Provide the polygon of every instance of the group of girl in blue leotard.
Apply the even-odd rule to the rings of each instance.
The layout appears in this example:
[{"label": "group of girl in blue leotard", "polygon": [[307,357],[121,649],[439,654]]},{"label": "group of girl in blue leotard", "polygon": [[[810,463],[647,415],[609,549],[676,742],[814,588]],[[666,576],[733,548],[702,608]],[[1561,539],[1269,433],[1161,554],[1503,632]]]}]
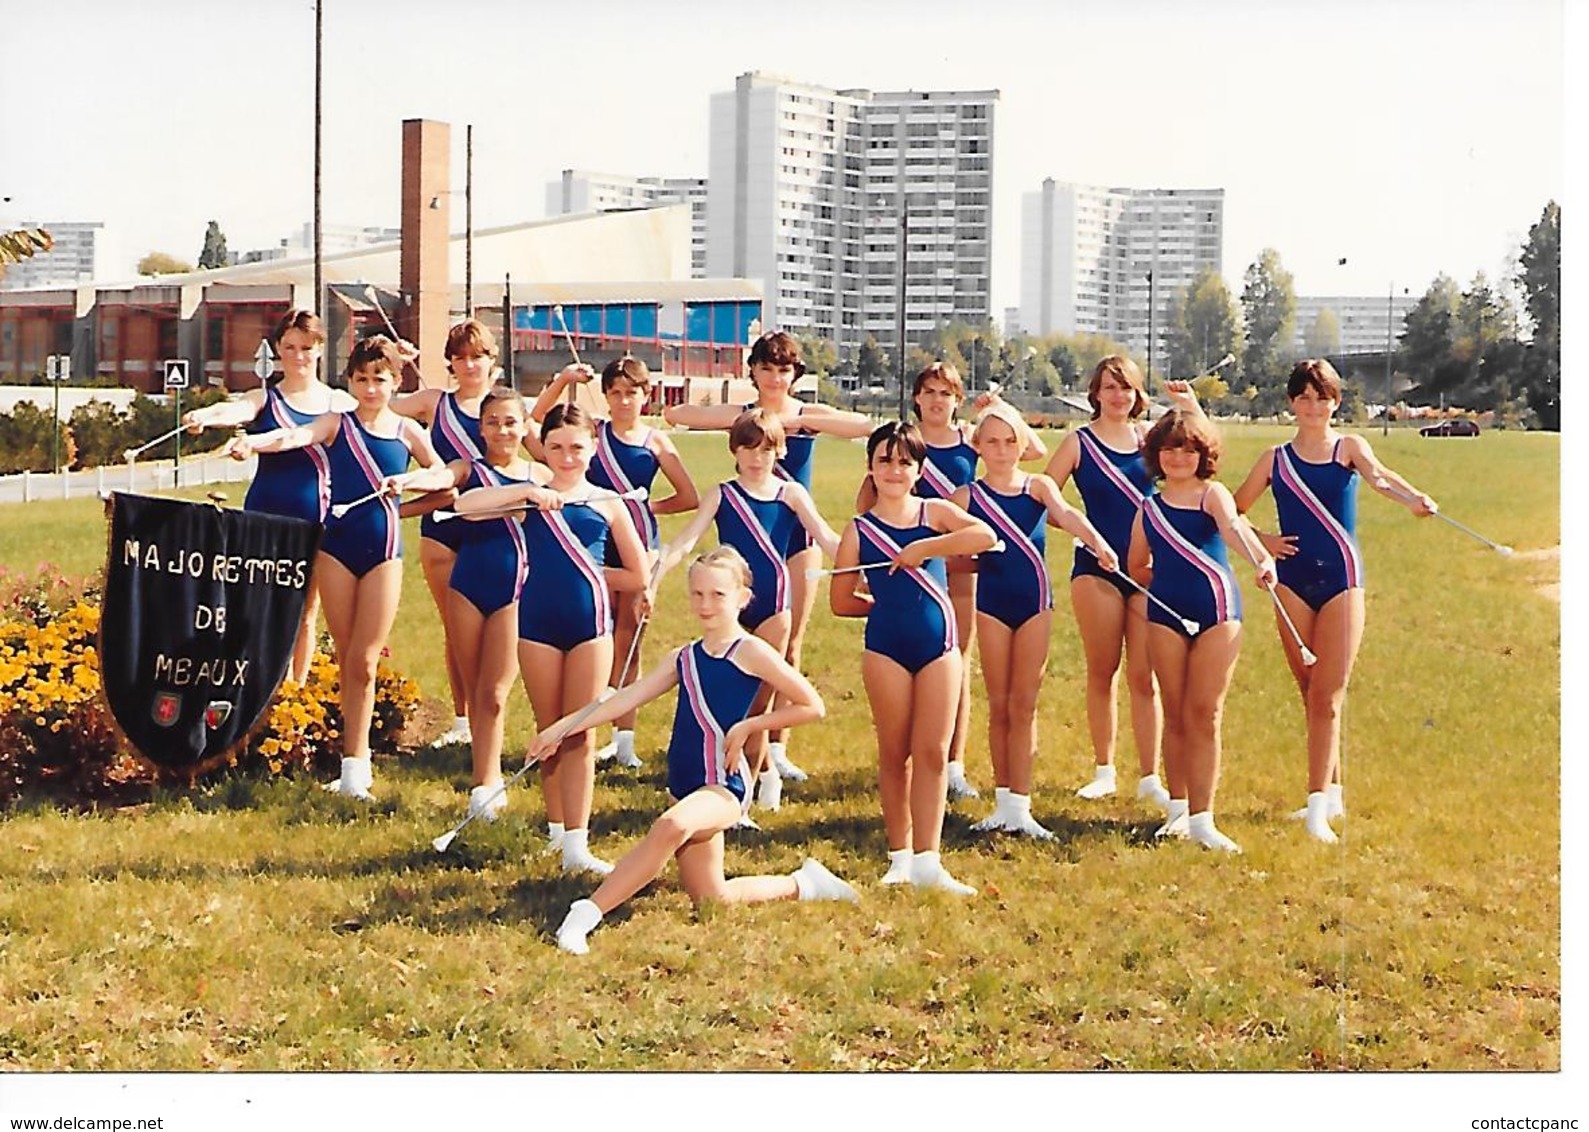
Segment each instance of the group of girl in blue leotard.
[{"label": "group of girl in blue leotard", "polygon": [[[976,796],[963,770],[971,694],[967,650],[979,640],[995,792],[992,813],[971,828],[1053,838],[1031,811],[1037,706],[1055,605],[1044,550],[1049,525],[1077,540],[1069,593],[1087,664],[1087,711],[1096,772],[1076,793],[1091,800],[1115,793],[1116,680],[1124,658],[1140,773],[1136,794],[1166,811],[1159,835],[1237,850],[1213,822],[1221,707],[1240,648],[1240,599],[1225,545],[1236,546],[1296,625],[1302,643],[1280,634],[1307,711],[1309,835],[1326,842],[1340,813],[1339,714],[1363,627],[1363,569],[1354,534],[1358,476],[1421,516],[1435,503],[1377,461],[1365,440],[1333,431],[1341,383],[1326,361],[1299,362],[1288,386],[1298,434],[1264,455],[1234,495],[1216,481],[1222,443],[1185,382],[1166,385],[1174,408],[1148,429],[1142,375],[1127,357],[1102,358],[1089,379],[1093,419],[1064,438],[1041,475],[1019,467],[1049,453],[1011,405],[984,394],[973,424],[955,420],[966,393],[954,367],[936,362],[915,379],[916,426],[800,402],[790,391],[802,372],[798,342],[782,331],[762,335],[749,354],[754,403],[668,408],[673,426],[726,430],[736,475],[700,493],[667,435],[641,422],[651,375],[637,358],[617,359],[600,376],[609,416],[600,420],[563,396],[597,375],[582,364],[564,368],[533,404],[493,381],[497,343],[477,320],[453,327],[445,351],[455,388],[394,395],[413,348],[378,335],[359,341],[349,358],[347,394],[315,379],[325,331],[312,312],[291,310],[276,327],[280,382],[186,417],[190,426],[248,426],[228,447],[235,458],[261,457],[245,506],[327,524],[314,578],[341,667],[344,764],[330,790],[370,798],[369,736],[376,663],[397,612],[401,516],[421,513],[421,565],[440,612],[455,722],[440,741],[472,746],[471,813],[491,821],[506,803],[501,766],[506,701],[521,674],[539,727],[530,755],[539,765],[550,837],[567,869],[606,877],[591,899],[574,902],[557,942],[577,952],[602,916],[654,878],[671,855],[695,900],[855,899],[854,891],[813,859],[791,876],[723,878],[723,831],[749,821],[751,801],[777,810],[785,782],[806,777],[788,756],[786,729],[822,717],[823,702],[798,668],[823,553],[832,559],[831,612],[866,619],[861,674],[874,723],[888,864],[881,882],[972,894],[944,865],[939,849],[947,798]],[[616,868],[589,847],[597,724],[618,724],[605,756],[636,767],[635,710],[676,685],[681,690],[666,762],[672,806]],[[719,548],[692,560],[685,587],[704,636],[643,675],[637,645],[660,584],[715,522]],[[866,439],[866,470],[854,517],[839,534],[823,519],[809,491],[817,436]],[[1279,532],[1257,533],[1243,516],[1267,487],[1275,494]],[[289,677],[302,680],[313,639],[310,603]],[[674,540],[662,546],[655,516],[695,512]],[[647,492],[660,471],[673,493],[653,502]],[[1083,511],[1060,495],[1074,479]]]}]

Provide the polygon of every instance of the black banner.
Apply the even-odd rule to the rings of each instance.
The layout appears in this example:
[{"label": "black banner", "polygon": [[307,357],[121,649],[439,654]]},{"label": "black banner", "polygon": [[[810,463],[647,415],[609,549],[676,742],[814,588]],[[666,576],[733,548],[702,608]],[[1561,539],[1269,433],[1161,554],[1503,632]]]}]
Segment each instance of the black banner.
[{"label": "black banner", "polygon": [[322,527],[297,519],[227,509],[211,504],[115,493],[110,502],[110,532],[99,648],[105,697],[122,733],[149,761],[169,769],[195,768],[226,753],[244,740],[271,700],[287,670],[305,603]]}]

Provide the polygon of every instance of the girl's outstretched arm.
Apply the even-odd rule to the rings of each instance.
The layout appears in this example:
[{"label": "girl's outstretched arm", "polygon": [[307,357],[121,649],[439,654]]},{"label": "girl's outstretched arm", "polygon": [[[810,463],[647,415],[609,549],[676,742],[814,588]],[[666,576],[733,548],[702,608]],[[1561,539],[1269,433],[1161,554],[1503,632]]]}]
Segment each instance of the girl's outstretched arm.
[{"label": "girl's outstretched arm", "polygon": [[526,756],[526,762],[536,762],[551,755],[572,735],[615,720],[663,694],[677,684],[676,648],[662,664],[645,673],[640,679],[607,698],[586,715],[589,704],[566,715],[539,732],[531,744]]}]

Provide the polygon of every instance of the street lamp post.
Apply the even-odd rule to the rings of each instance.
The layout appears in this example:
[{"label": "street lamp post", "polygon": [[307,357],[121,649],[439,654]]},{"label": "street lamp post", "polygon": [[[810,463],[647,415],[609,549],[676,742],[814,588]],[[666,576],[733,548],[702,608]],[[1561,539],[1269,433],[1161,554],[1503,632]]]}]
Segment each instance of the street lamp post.
[{"label": "street lamp post", "polygon": [[1388,436],[1388,425],[1390,405],[1392,394],[1392,363],[1394,318],[1393,307],[1394,284],[1392,280],[1387,287],[1387,327],[1385,373],[1385,406],[1382,421],[1382,436]]},{"label": "street lamp post", "polygon": [[1147,273],[1147,280],[1149,288],[1149,324],[1147,344],[1147,387],[1152,390],[1153,384],[1152,380],[1153,370],[1155,333],[1155,289],[1154,272],[1150,269]]}]

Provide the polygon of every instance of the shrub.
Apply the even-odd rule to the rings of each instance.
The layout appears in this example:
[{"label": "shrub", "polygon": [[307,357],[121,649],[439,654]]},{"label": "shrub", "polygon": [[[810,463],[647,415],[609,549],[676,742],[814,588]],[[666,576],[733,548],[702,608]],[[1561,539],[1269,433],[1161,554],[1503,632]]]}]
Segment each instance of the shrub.
[{"label": "shrub", "polygon": [[[0,476],[25,471],[49,471],[54,454],[54,436],[56,425],[53,412],[46,412],[29,401],[21,401],[8,413],[0,413]],[[63,466],[70,466],[73,456],[69,431],[62,421],[60,431],[60,455]]]}]

